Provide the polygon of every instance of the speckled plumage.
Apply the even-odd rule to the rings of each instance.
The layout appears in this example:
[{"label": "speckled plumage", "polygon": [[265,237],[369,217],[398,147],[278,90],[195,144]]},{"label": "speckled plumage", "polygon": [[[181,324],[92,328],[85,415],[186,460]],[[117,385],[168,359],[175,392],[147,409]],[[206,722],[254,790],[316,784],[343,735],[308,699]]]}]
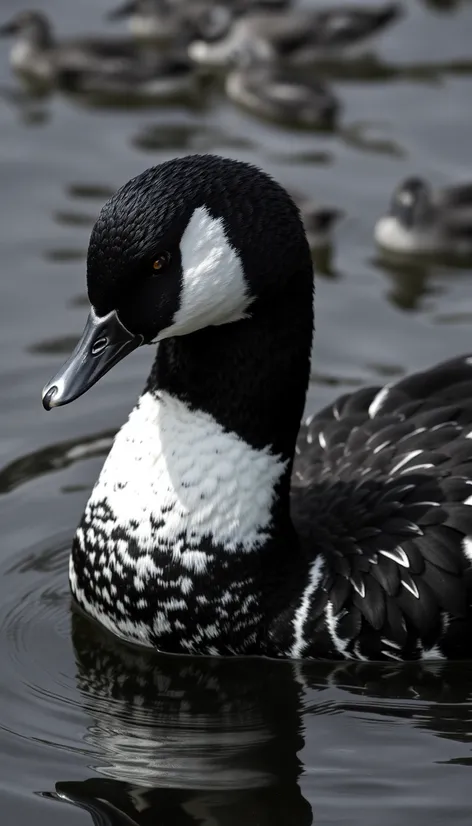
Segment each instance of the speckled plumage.
[{"label": "speckled plumage", "polygon": [[[254,450],[235,434],[226,432],[209,414],[190,410],[184,403],[166,393],[145,393],[118,434],[88,504],[74,543],[71,570],[72,591],[83,608],[118,635],[158,647],[210,653],[235,653],[234,648],[254,650],[261,616],[257,606],[259,599],[251,558],[268,539],[275,485],[284,471],[284,463],[268,450]],[[160,590],[164,599],[157,605],[149,595]],[[239,634],[238,617],[244,618]]]},{"label": "speckled plumage", "polygon": [[[368,388],[345,396],[317,415],[300,432],[292,493],[295,523],[304,539],[309,557],[317,547],[321,553],[315,559],[322,568],[317,587],[311,593],[309,576],[304,587],[310,599],[303,630],[303,655],[373,659],[459,658],[470,656],[472,577],[470,545],[472,530],[472,356],[465,356],[444,363],[385,388]],[[286,640],[297,645],[296,634]],[[297,603],[294,616],[301,611]]]},{"label": "speckled plumage", "polygon": [[[472,591],[472,355],[460,357],[383,388],[368,388],[343,396],[300,428],[308,381],[313,324],[311,258],[298,211],[287,193],[267,176],[248,165],[209,156],[191,156],[149,170],[123,187],[103,209],[92,233],[88,259],[88,294],[98,316],[115,311],[131,341],[161,342],[145,391],[117,438],[90,500],[74,542],[70,572],[72,591],[85,610],[120,636],[167,651],[208,654],[263,654],[273,657],[384,660],[462,658],[471,656]],[[45,388],[45,399],[67,404],[67,382]],[[154,276],[152,261],[164,249],[170,250],[168,267]]]}]

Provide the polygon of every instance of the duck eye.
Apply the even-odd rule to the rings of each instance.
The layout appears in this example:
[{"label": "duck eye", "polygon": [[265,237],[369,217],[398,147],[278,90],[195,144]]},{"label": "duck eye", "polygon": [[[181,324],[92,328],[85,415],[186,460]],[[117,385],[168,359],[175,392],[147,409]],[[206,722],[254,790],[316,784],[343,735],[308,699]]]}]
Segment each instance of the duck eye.
[{"label": "duck eye", "polygon": [[154,272],[161,272],[169,263],[171,259],[171,256],[169,252],[165,251],[154,259],[152,266]]}]

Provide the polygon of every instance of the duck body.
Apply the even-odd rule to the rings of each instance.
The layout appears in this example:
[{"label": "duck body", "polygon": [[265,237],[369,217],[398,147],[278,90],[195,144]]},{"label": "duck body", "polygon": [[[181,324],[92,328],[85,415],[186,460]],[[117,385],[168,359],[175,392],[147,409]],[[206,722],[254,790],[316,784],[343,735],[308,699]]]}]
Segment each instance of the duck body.
[{"label": "duck body", "polygon": [[225,33],[235,17],[255,10],[266,11],[278,11],[288,8],[290,4],[287,0],[233,0],[233,2],[214,2],[214,0],[193,0],[190,4],[185,0],[127,0],[108,14],[108,18],[112,20],[127,19],[130,32],[135,37],[141,40],[159,42],[166,42],[184,36],[192,38],[198,37],[215,36],[218,32]]},{"label": "duck body", "polygon": [[283,121],[296,126],[316,128],[329,128],[333,126],[340,108],[340,104],[328,85],[312,78],[300,78],[284,68],[275,68],[265,65],[250,66],[235,68],[226,76],[225,85],[228,98],[259,116],[278,121]]},{"label": "duck body", "polygon": [[172,10],[172,5],[164,0],[131,0],[116,6],[107,16],[109,20],[116,21],[126,19],[131,33],[135,38],[157,42],[161,41],[165,42],[176,37],[179,32],[179,22]]},{"label": "duck body", "polygon": [[[472,448],[466,438],[472,431],[472,403],[462,414],[464,426],[449,418],[455,409],[450,401],[464,381],[472,390],[472,356],[410,378],[387,391],[377,387],[342,398],[301,428],[292,479],[292,517],[297,536],[283,546],[269,533],[271,497],[285,470],[283,458],[258,450],[220,426],[209,414],[192,411],[172,394],[144,394],[117,438],[78,529],[71,558],[70,577],[73,594],[85,611],[121,638],[170,652],[211,654],[262,654],[273,657],[385,660],[471,657],[469,603],[472,598],[471,541],[464,532],[472,532]],[[416,389],[437,385],[427,401]],[[374,410],[383,393],[387,410]],[[440,380],[451,373],[457,376],[449,385]]]},{"label": "duck body", "polygon": [[76,399],[120,359],[141,344],[159,341],[156,359],[144,391],[126,423],[119,432],[88,503],[74,541],[70,561],[70,584],[75,598],[88,614],[123,639],[173,653],[266,655],[272,657],[393,660],[471,656],[472,582],[472,356],[463,356],[384,388],[373,387],[345,395],[300,428],[309,376],[313,323],[313,280],[311,258],[298,211],[289,195],[265,174],[243,163],[207,156],[190,156],[152,168],[123,187],[104,207],[92,233],[87,264],[91,314],[82,339],[68,363],[44,390],[43,404],[49,409]]},{"label": "duck body", "polygon": [[10,64],[13,70],[26,79],[30,79],[45,84],[51,84],[54,79],[54,73],[52,57],[54,46],[54,39],[50,24],[46,16],[39,12],[23,12],[16,16],[9,22],[0,27],[0,35],[4,37],[15,37],[16,39],[10,51]]},{"label": "duck body", "polygon": [[221,66],[239,62],[249,57],[259,61],[282,63],[298,66],[306,65],[328,57],[355,46],[395,20],[400,14],[399,4],[389,4],[379,9],[336,7],[322,11],[313,11],[301,9],[267,12],[254,11],[235,20],[227,32],[209,39],[195,40],[189,47],[189,56],[199,64]]},{"label": "duck body", "polygon": [[457,256],[472,256],[472,184],[453,185],[434,191],[430,185],[421,178],[411,177],[402,182],[395,191],[391,203],[389,213],[381,217],[376,224],[374,234],[376,242],[382,247],[395,253],[428,255],[436,253]]},{"label": "duck body", "polygon": [[192,97],[199,93],[199,84],[194,68],[185,55],[154,54],[144,54],[132,64],[124,68],[108,69],[104,71],[81,69],[71,69],[59,72],[58,79],[59,85],[66,91],[93,98],[105,99],[111,102],[115,101],[151,103],[157,103],[183,97]]},{"label": "duck body", "polygon": [[191,3],[168,0],[131,0],[119,6],[108,14],[108,18],[112,20],[127,19],[130,32],[138,40],[165,44],[171,41],[181,41],[201,37],[210,36],[227,30],[233,18],[234,10],[230,5],[216,4],[210,0],[195,0]]},{"label": "duck body", "polygon": [[77,71],[105,72],[122,71],[140,58],[140,52],[133,40],[120,38],[86,38],[65,40],[59,43],[54,36],[50,22],[43,13],[30,11],[18,13],[11,21],[0,28],[0,36],[15,36],[16,40],[10,54],[10,62],[13,70],[27,80],[52,85],[60,76],[62,72]]}]

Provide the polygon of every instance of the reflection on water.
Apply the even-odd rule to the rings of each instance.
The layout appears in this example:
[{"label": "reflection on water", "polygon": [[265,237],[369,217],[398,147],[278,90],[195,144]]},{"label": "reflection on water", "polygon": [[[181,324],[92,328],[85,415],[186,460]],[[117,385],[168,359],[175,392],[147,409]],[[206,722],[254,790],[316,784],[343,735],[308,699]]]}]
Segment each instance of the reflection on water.
[{"label": "reflection on water", "polygon": [[33,344],[28,348],[30,352],[40,354],[69,355],[74,348],[77,342],[77,336],[63,336],[63,337],[51,339],[47,339]]},{"label": "reflection on water", "polygon": [[66,263],[70,262],[81,261],[86,258],[86,249],[70,248],[52,248],[44,251],[44,256],[45,260],[56,263]]},{"label": "reflection on water", "polygon": [[14,87],[4,87],[0,89],[0,101],[10,107],[19,119],[27,127],[44,126],[47,122],[49,118],[49,111],[47,106],[44,102],[49,96],[49,94],[32,94],[31,91]]},{"label": "reflection on water", "polygon": [[67,226],[83,226],[91,229],[96,219],[97,215],[72,211],[58,210],[54,214],[54,220],[59,224],[63,224]]},{"label": "reflection on water", "polygon": [[0,494],[14,490],[15,488],[47,473],[64,469],[76,462],[98,456],[106,456],[111,446],[115,431],[105,431],[85,438],[75,439],[45,447],[15,460],[0,470]]},{"label": "reflection on water", "polygon": [[268,159],[275,163],[294,164],[305,163],[311,165],[318,165],[325,166],[334,162],[334,158],[331,152],[317,149],[303,149],[296,152],[287,144],[282,151],[269,149],[267,152]]},{"label": "reflection on water", "polygon": [[424,297],[437,292],[439,288],[432,286],[430,280],[433,274],[430,267],[421,263],[409,262],[399,262],[384,256],[376,256],[373,263],[387,275],[392,284],[388,294],[389,300],[402,310],[407,311],[415,311],[419,309],[421,301]]},{"label": "reflection on water", "polygon": [[58,782],[54,788],[58,797],[84,808],[107,824],[145,824],[158,821],[163,826],[206,823],[227,826],[239,824],[286,824],[291,822],[304,826],[312,823],[311,807],[302,794],[298,782],[302,767],[298,755],[303,743],[301,732],[301,702],[303,689],[288,664],[256,660],[225,660],[154,656],[114,643],[78,614],[73,615],[72,631],[77,667],[77,688],[90,721],[83,739],[95,758],[93,769],[97,775],[82,782]]},{"label": "reflection on water", "polygon": [[[397,718],[440,737],[470,744],[472,740],[472,711],[469,668],[441,663],[386,667],[367,664],[300,664],[151,656],[114,643],[80,615],[73,616],[73,640],[77,664],[77,683],[83,705],[91,719],[84,740],[97,758],[94,776],[82,781],[57,781],[54,796],[91,812],[93,823],[114,826],[125,824],[214,824],[220,826],[286,824],[308,825],[316,821],[316,798],[312,809],[300,788],[302,734],[310,718],[353,713],[371,720]],[[458,758],[463,766],[472,763],[468,758]]]},{"label": "reflection on water", "polygon": [[101,202],[105,201],[114,194],[116,187],[108,187],[99,183],[89,183],[83,182],[81,183],[73,183],[68,185],[66,191],[71,198],[82,199],[88,199],[97,200]]},{"label": "reflection on water", "polygon": [[95,767],[99,773],[117,779],[175,788],[199,788],[206,791],[232,790],[237,791],[265,788],[284,778],[291,787],[298,774],[300,767],[294,756],[300,745],[297,688],[292,678],[291,669],[279,664],[253,662],[207,661],[155,658],[130,652],[128,657],[122,651],[115,657],[109,645],[103,649],[98,646],[90,647],[90,628],[82,641],[74,626],[74,642],[78,665],[78,687],[88,711],[94,719],[85,739],[95,753],[100,754],[103,764]]},{"label": "reflection on water", "polygon": [[[391,287],[387,295],[389,301],[403,311],[417,311],[426,305],[428,298],[433,298],[437,299],[447,291],[447,284],[453,277],[462,274],[466,279],[470,272],[470,261],[452,260],[445,257],[436,256],[435,262],[431,257],[419,256],[409,260],[399,255],[384,252],[373,257],[372,262],[380,272],[385,273],[391,283]],[[472,310],[446,314],[435,314],[436,323],[460,323],[470,321]]]},{"label": "reflection on water", "polygon": [[[346,820],[357,783],[368,785],[373,812],[386,806],[396,824],[410,811],[406,787],[418,785],[417,823],[430,822],[430,807],[440,806],[443,790],[426,785],[424,755],[434,750],[432,740],[445,745],[435,753],[444,770],[465,771],[471,764],[472,722],[472,664],[443,662],[398,664],[280,662],[262,659],[198,658],[156,654],[118,642],[74,608],[71,613],[65,571],[71,535],[34,544],[13,566],[0,572],[15,590],[0,605],[2,676],[1,685],[0,739],[7,737],[18,766],[34,758],[35,792],[49,800],[71,804],[83,811],[95,826],[147,826],[151,824],[193,826],[285,826],[329,822],[328,812],[339,805],[345,813],[338,821],[362,823],[362,805],[357,818]],[[38,784],[42,755],[49,758],[48,783]],[[381,774],[376,782],[377,765],[384,765],[390,775],[388,789],[382,790]],[[8,773],[10,758],[0,752],[1,770]]]},{"label": "reflection on water", "polygon": [[326,247],[312,250],[312,256],[314,264],[316,268],[317,275],[323,277],[333,279],[337,279],[341,277],[341,275],[338,271],[334,259],[334,253],[333,246],[330,245]]},{"label": "reflection on water", "polygon": [[343,129],[342,134],[344,140],[350,145],[361,151],[378,153],[400,158],[405,157],[405,150],[401,148],[398,144],[385,136],[376,136],[374,131],[380,127],[373,123],[364,123],[358,122]]},{"label": "reflection on water", "polygon": [[204,126],[197,129],[195,124],[186,124],[177,122],[173,124],[147,125],[133,137],[133,146],[144,152],[155,152],[171,146],[176,150],[187,150],[191,152],[208,152],[213,151],[216,145],[230,149],[250,149],[253,143],[242,135],[237,135],[213,128]]}]

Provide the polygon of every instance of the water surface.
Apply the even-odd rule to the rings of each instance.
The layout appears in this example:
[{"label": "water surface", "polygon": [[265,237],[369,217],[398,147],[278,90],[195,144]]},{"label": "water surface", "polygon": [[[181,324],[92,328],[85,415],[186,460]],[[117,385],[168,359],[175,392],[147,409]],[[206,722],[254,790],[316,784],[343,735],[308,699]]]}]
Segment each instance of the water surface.
[{"label": "water surface", "polygon": [[[337,134],[322,136],[263,124],[214,94],[202,109],[177,107],[154,110],[102,110],[56,96],[35,102],[24,100],[9,73],[6,44],[0,43],[0,244],[2,267],[0,314],[1,387],[0,434],[0,804],[2,823],[192,826],[343,824],[470,824],[472,737],[471,669],[467,664],[388,667],[201,660],[153,657],[114,642],[72,611],[66,582],[69,542],[111,440],[142,386],[153,352],[141,350],[118,366],[91,393],[55,414],[45,414],[40,404],[40,389],[72,347],[85,320],[84,260],[91,223],[108,193],[145,167],[174,155],[211,150],[258,163],[285,182],[320,201],[346,210],[331,260],[321,262],[316,295],[317,333],[308,410],[323,406],[337,395],[364,383],[382,382],[471,349],[472,271],[439,263],[407,266],[381,260],[372,243],[372,226],[398,180],[410,173],[427,175],[436,185],[470,177],[472,3],[411,2],[404,20],[376,41],[378,62],[348,72],[340,65],[334,85],[345,105]],[[63,33],[102,29],[108,2],[47,0],[43,3]],[[15,0],[3,0],[1,15],[6,18],[20,6]]]}]

